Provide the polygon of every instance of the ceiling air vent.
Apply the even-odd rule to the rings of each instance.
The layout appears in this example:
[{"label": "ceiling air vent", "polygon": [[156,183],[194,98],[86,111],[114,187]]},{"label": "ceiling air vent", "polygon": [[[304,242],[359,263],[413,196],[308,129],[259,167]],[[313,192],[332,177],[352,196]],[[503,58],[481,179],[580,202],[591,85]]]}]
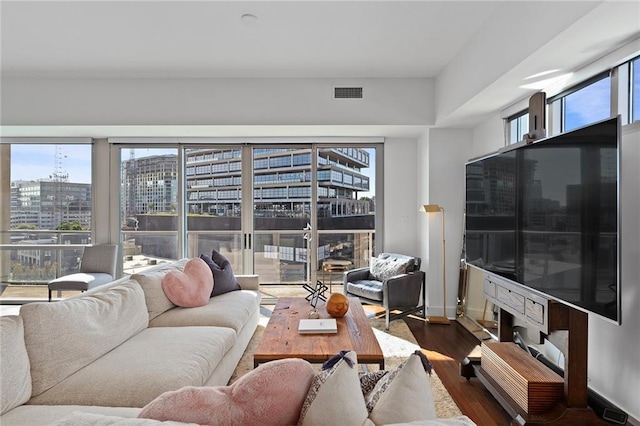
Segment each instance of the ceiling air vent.
[{"label": "ceiling air vent", "polygon": [[334,87],[334,99],[363,99],[363,87]]}]

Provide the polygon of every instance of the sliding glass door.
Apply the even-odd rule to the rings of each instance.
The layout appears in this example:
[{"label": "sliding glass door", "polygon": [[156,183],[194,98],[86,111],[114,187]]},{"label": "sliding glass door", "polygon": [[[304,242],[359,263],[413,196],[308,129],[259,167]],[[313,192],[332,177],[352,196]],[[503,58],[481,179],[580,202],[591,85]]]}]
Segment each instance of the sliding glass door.
[{"label": "sliding glass door", "polygon": [[373,253],[376,221],[375,206],[375,147],[364,147],[332,146],[318,149],[317,170],[317,226],[318,270],[325,273],[366,266]]},{"label": "sliding glass door", "polygon": [[236,146],[211,146],[185,149],[186,204],[187,254],[190,258],[204,254],[211,255],[212,249],[222,253],[230,262],[235,273],[241,274],[245,272],[243,253],[246,246],[246,232],[243,228],[242,217],[243,202],[242,173],[243,149]]},{"label": "sliding glass door", "polygon": [[299,284],[307,281],[309,270],[307,266],[307,244],[311,241],[310,236],[305,240],[307,224],[311,229],[313,221],[311,213],[312,203],[311,193],[312,183],[312,150],[310,146],[299,147],[253,147],[253,213],[254,235],[253,253],[255,273],[259,275],[262,284]]},{"label": "sliding glass door", "polygon": [[285,143],[276,145],[256,144],[206,144],[190,145],[178,143],[173,147],[120,146],[121,194],[121,235],[124,251],[124,273],[131,273],[157,263],[219,251],[230,260],[236,274],[259,274],[261,284],[299,284],[315,281],[327,262],[341,261],[349,267],[365,266],[373,252],[375,229],[375,146],[322,145]]},{"label": "sliding glass door", "polygon": [[120,149],[120,224],[124,274],[131,274],[160,263],[168,262],[181,257],[179,231],[179,185],[178,148],[135,148]]},{"label": "sliding glass door", "polygon": [[375,229],[375,145],[370,147],[333,145],[329,146],[314,145],[292,148],[253,148],[254,196],[254,230],[256,242],[254,246],[255,269],[263,283],[296,284],[314,281],[326,272],[365,266],[373,253]]}]

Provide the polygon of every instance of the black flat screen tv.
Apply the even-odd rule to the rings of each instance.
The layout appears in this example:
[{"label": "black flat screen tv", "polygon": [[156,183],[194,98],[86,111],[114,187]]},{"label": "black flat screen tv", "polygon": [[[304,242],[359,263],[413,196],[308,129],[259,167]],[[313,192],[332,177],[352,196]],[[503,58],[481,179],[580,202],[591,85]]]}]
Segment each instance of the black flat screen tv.
[{"label": "black flat screen tv", "polygon": [[616,117],[529,144],[518,144],[493,155],[470,161],[466,164],[465,258],[468,264],[516,283],[544,296],[599,315],[615,322],[620,323],[620,218],[619,209],[620,119]]}]

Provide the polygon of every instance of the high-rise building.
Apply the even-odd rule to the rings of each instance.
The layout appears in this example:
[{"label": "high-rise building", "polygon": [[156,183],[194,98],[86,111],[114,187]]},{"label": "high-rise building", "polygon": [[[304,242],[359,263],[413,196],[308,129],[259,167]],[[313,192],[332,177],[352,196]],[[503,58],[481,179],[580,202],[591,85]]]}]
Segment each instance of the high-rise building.
[{"label": "high-rise building", "polygon": [[132,158],[122,162],[122,187],[123,187],[121,204],[126,217],[134,217],[138,214],[158,212],[173,212],[177,207],[178,182],[177,177],[177,157],[174,153],[165,155],[156,155],[138,158]]},{"label": "high-rise building", "polygon": [[[312,156],[310,148],[255,148],[253,152],[253,188],[254,216],[259,217],[303,217],[309,215],[311,202],[311,162]],[[241,202],[243,198],[241,191],[241,151],[237,149],[199,149],[189,149],[186,155],[186,171],[188,212],[221,216],[240,216]],[[318,191],[318,217],[341,217],[369,214],[370,202],[366,200],[359,200],[358,194],[369,191],[369,178],[362,170],[369,168],[369,154],[365,149],[351,148],[327,148],[319,151],[317,171]]]},{"label": "high-rise building", "polygon": [[83,228],[91,228],[91,211],[92,205],[91,184],[69,182],[65,180],[40,180],[32,181],[18,180],[11,182],[11,229],[15,228],[22,224],[34,226],[39,229],[56,229],[63,221],[71,222],[78,221]]}]

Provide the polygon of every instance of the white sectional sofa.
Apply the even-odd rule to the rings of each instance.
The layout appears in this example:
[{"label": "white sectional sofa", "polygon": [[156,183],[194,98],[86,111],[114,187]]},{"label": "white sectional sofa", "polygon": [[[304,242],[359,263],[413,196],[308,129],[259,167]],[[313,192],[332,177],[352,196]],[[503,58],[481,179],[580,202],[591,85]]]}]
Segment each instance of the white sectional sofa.
[{"label": "white sectional sofa", "polygon": [[165,296],[161,286],[163,276],[171,269],[183,269],[187,258],[115,281],[77,296],[57,302],[32,303],[23,305],[18,316],[0,316],[0,368],[1,425],[38,425],[51,424],[73,412],[89,413],[130,418],[135,417],[143,406],[164,392],[187,386],[214,386],[227,384],[258,324],[260,299],[258,276],[237,276],[242,289],[213,297],[206,306],[191,308],[178,308]]}]

